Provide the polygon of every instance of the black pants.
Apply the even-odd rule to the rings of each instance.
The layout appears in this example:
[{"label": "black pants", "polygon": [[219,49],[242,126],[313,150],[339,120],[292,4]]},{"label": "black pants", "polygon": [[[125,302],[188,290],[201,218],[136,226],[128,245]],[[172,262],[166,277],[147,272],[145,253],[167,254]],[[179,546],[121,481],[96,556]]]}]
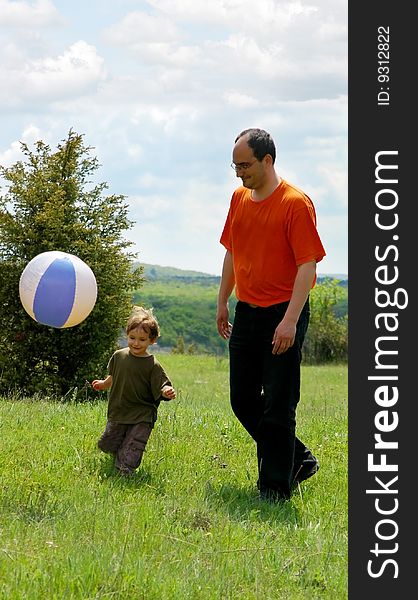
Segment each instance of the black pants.
[{"label": "black pants", "polygon": [[256,442],[258,462],[260,491],[272,491],[285,498],[289,497],[294,476],[304,461],[314,461],[311,451],[295,436],[296,422],[296,409],[300,396],[300,375],[301,351],[309,320],[309,299],[303,308],[298,322],[294,345],[281,355],[272,355],[272,343],[274,331],[286,312],[288,302],[278,304],[265,308],[253,308],[244,302],[237,302],[234,321],[229,343],[230,361],[230,396],[232,409],[239,420]]}]

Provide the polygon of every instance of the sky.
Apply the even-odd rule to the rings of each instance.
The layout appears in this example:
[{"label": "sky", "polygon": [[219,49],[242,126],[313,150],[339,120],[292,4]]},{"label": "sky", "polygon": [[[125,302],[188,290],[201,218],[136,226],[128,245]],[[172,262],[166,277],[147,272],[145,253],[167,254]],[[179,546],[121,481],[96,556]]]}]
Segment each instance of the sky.
[{"label": "sky", "polygon": [[271,132],[277,147],[276,169],[279,175],[301,188],[312,198],[317,212],[318,230],[328,255],[318,265],[318,274],[347,274],[347,0],[147,0],[0,0],[0,165],[8,166],[23,158],[20,142],[32,144],[41,139],[54,149],[72,130],[81,135],[99,161],[98,181],[109,183],[108,193],[125,195],[133,227],[125,232],[140,263],[168,266],[220,275],[225,250],[219,242],[232,194],[240,183],[230,166],[235,137],[244,129],[257,126]]}]

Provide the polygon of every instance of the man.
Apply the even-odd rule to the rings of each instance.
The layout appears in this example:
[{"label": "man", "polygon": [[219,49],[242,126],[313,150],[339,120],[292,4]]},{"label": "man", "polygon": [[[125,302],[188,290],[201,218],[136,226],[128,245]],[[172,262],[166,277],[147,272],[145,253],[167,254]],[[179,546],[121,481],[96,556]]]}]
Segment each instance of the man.
[{"label": "man", "polygon": [[[316,472],[320,464],[310,451],[296,436],[296,408],[300,395],[300,374],[301,350],[309,319],[309,293],[316,280],[316,264],[326,255],[317,231],[315,209],[309,197],[279,176],[275,169],[276,148],[270,134],[260,129],[247,129],[238,135],[235,141],[232,166],[244,184],[234,192],[220,242],[226,249],[218,297],[217,324],[219,334],[229,341],[230,369],[230,397],[232,409],[241,423],[256,442],[257,450],[260,498],[272,501],[289,499],[293,487]],[[238,299],[233,326],[229,323],[228,300],[234,288]]]}]

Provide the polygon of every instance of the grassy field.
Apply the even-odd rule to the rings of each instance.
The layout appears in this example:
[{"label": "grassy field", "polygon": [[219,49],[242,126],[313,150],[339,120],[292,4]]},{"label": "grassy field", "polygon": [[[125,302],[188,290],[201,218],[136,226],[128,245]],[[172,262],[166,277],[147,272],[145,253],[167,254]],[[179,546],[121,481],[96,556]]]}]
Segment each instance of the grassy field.
[{"label": "grassy field", "polygon": [[298,433],[319,458],[322,467],[316,476],[302,484],[287,504],[271,505],[257,500],[255,446],[231,413],[228,397],[228,359],[180,355],[160,355],[160,359],[168,371],[178,391],[178,400],[161,404],[159,417],[141,466],[134,478],[122,479],[114,474],[111,459],[96,449],[96,442],[105,424],[106,406],[105,397],[94,403],[58,403],[42,399],[35,401],[7,399],[0,400],[0,598],[6,600],[190,600],[343,600],[347,598],[347,366],[303,367],[303,396],[298,411]]}]

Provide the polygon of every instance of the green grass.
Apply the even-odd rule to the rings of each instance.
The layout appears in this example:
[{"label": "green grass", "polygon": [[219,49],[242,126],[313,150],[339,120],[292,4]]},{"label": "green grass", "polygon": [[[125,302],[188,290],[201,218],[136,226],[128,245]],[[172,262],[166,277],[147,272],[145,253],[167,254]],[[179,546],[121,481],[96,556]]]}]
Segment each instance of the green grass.
[{"label": "green grass", "polygon": [[161,404],[159,418],[138,472],[132,479],[121,479],[114,474],[111,459],[95,449],[106,420],[106,401],[81,404],[5,399],[0,402],[0,494],[0,598],[10,600],[89,600],[97,599],[146,600],[342,600],[347,598],[347,366],[303,367],[302,399],[298,409],[298,434],[312,449],[322,464],[317,476],[303,483],[287,504],[271,505],[257,501],[255,446],[232,414],[228,398],[228,360],[211,357],[163,355],[159,358],[168,371],[178,391],[178,400]]}]

